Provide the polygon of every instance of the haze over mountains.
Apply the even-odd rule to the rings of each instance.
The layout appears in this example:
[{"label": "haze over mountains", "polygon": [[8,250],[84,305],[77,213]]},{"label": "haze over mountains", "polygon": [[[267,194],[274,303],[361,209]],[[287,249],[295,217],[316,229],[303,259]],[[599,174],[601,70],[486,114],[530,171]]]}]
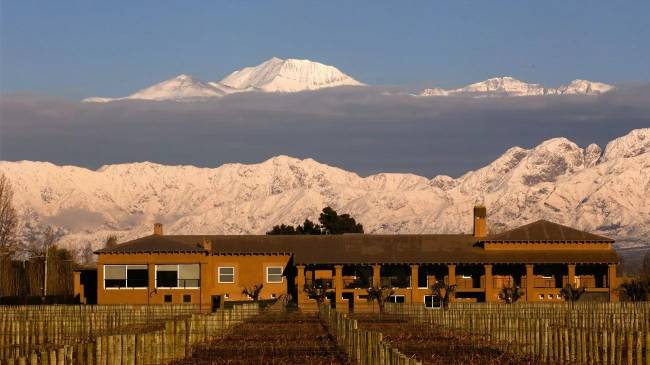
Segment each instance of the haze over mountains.
[{"label": "haze over mountains", "polygon": [[348,212],[362,222],[367,233],[459,233],[471,230],[471,206],[482,201],[488,208],[490,227],[495,232],[542,218],[613,237],[621,247],[640,244],[650,236],[650,204],[647,197],[650,186],[650,128],[635,130],[608,143],[604,150],[594,144],[582,148],[566,138],[552,138],[531,149],[512,147],[487,166],[464,174],[458,178],[440,175],[431,179],[411,174],[381,173],[366,177],[312,160],[278,156],[257,164],[226,164],[216,168],[200,168],[192,166],[169,166],[146,162],[110,165],[94,170],[72,166],[59,166],[45,162],[0,162],[0,171],[8,176],[15,188],[15,202],[25,223],[23,233],[27,236],[38,232],[45,223],[57,226],[63,235],[62,244],[78,248],[88,243],[98,248],[109,234],[116,234],[122,240],[150,234],[154,221],[163,222],[167,233],[208,234],[262,234],[276,223],[297,224],[306,218],[315,219],[322,208],[329,205],[341,212]]},{"label": "haze over mountains", "polygon": [[[226,95],[245,92],[288,93],[317,90],[345,86],[367,86],[342,72],[338,68],[310,60],[284,59],[274,57],[258,65],[235,71],[219,81],[204,82],[189,75],[183,74],[138,91],[128,96],[115,98],[91,97],[84,99],[85,102],[96,102],[101,103],[121,100],[180,101],[196,101],[222,97]],[[548,88],[539,84],[527,83],[508,76],[493,78],[456,89],[429,88],[421,92],[418,96],[466,96],[479,97],[512,96],[569,95],[598,95],[609,91],[614,87],[603,83],[577,79],[566,85],[555,88]]]}]

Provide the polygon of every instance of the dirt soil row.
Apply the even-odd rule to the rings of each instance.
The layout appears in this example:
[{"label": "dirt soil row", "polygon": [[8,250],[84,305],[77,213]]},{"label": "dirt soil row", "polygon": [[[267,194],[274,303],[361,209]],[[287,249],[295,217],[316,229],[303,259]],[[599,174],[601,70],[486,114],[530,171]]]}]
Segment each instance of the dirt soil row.
[{"label": "dirt soil row", "polygon": [[384,340],[399,348],[401,352],[408,356],[416,358],[426,364],[441,364],[476,365],[480,364],[493,365],[514,365],[537,364],[536,360],[519,357],[490,347],[481,346],[480,338],[448,331],[428,325],[414,323],[406,317],[386,315],[380,316],[376,314],[362,314],[352,316],[358,320],[359,328],[382,332]]},{"label": "dirt soil row", "polygon": [[178,365],[267,364],[348,364],[346,354],[338,349],[334,340],[328,333],[315,314],[305,314],[301,312],[283,312],[279,311],[265,313],[249,320],[233,329],[231,333],[224,337],[196,348],[192,356],[173,364]]}]

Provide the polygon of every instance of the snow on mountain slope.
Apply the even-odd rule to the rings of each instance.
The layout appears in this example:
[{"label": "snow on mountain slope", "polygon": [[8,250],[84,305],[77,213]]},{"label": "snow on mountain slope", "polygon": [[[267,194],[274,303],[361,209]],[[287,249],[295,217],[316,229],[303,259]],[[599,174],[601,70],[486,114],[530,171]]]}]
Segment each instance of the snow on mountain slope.
[{"label": "snow on mountain slope", "polygon": [[234,72],[223,79],[218,83],[237,89],[246,89],[251,88],[267,92],[294,92],[340,86],[357,86],[364,85],[334,67],[308,60],[288,59],[284,60],[274,57],[256,66],[244,68]]},{"label": "snow on mountain slope", "polygon": [[219,97],[229,94],[254,91],[267,92],[295,92],[342,86],[357,86],[364,85],[334,67],[308,60],[289,59],[285,60],[274,57],[257,66],[245,68],[232,73],[219,82],[204,82],[184,74],[144,89],[125,97],[116,98],[90,97],[83,100],[84,102],[105,103],[118,100],[146,100],[159,101],[163,100],[182,101],[192,101]]},{"label": "snow on mountain slope", "polygon": [[83,102],[108,102],[118,100],[141,100],[160,101],[164,100],[185,101],[225,96],[225,91],[203,82],[191,76],[184,74],[177,76],[136,92],[128,96],[120,98],[103,98],[93,97],[84,99]]},{"label": "snow on mountain slope", "polygon": [[109,234],[116,234],[122,240],[150,234],[152,224],[157,221],[164,223],[166,233],[227,234],[263,233],[276,223],[296,224],[307,218],[316,219],[320,210],[328,204],[340,212],[349,212],[363,223],[367,233],[458,233],[471,231],[471,207],[479,201],[487,205],[491,230],[498,231],[542,218],[616,238],[624,245],[646,243],[650,233],[650,203],[646,197],[650,187],[650,129],[640,129],[609,142],[601,159],[600,148],[593,144],[584,149],[565,138],[550,139],[531,149],[513,147],[487,166],[467,173],[457,179],[441,175],[431,179],[410,174],[383,173],[365,177],[309,159],[302,160],[284,156],[275,157],[258,164],[228,164],[215,168],[202,168],[191,166],[168,166],[147,162],[104,166],[96,171],[72,166],[59,166],[44,162],[0,162],[0,171],[8,176],[15,188],[15,203],[24,218],[26,235],[43,224],[55,225],[65,233],[62,244],[79,247],[89,242],[97,248]]},{"label": "snow on mountain slope", "polygon": [[598,95],[612,90],[613,86],[602,83],[585,80],[573,80],[570,84],[561,86],[557,88],[547,88],[540,84],[525,82],[508,76],[492,78],[463,87],[456,89],[447,90],[439,88],[432,88],[423,90],[418,96],[467,96],[484,97],[507,96],[529,96],[552,95]]}]

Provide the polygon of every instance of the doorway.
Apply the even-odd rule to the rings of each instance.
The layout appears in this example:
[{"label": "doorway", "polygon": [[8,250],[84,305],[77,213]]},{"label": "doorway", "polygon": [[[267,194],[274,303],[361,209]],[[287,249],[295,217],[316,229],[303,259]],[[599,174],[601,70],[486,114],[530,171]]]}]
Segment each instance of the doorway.
[{"label": "doorway", "polygon": [[211,298],[211,312],[215,312],[219,309],[221,308],[221,295],[213,295]]}]

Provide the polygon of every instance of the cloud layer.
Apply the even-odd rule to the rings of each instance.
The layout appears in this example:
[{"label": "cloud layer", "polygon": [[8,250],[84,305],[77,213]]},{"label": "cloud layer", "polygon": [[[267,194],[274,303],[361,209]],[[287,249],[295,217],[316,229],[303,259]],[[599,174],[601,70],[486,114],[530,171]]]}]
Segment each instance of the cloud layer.
[{"label": "cloud layer", "polygon": [[281,95],[265,94],[232,95],[216,101],[199,103],[147,102],[121,102],[102,105],[81,103],[41,97],[11,95],[0,98],[0,160],[37,160],[96,168],[105,164],[148,160],[168,164],[189,164],[201,166],[215,166],[228,162],[257,162],[272,156],[283,154],[298,157],[310,157],[366,175],[378,171],[411,172],[427,176],[442,174],[456,175],[486,164],[514,145],[529,147],[549,138],[563,136],[583,145],[595,142],[603,146],[609,139],[626,134],[631,129],[650,126],[650,85],[624,87],[598,97],[534,97],[487,99],[455,98],[420,98],[397,94],[388,95],[381,90],[364,90],[344,89]]}]

